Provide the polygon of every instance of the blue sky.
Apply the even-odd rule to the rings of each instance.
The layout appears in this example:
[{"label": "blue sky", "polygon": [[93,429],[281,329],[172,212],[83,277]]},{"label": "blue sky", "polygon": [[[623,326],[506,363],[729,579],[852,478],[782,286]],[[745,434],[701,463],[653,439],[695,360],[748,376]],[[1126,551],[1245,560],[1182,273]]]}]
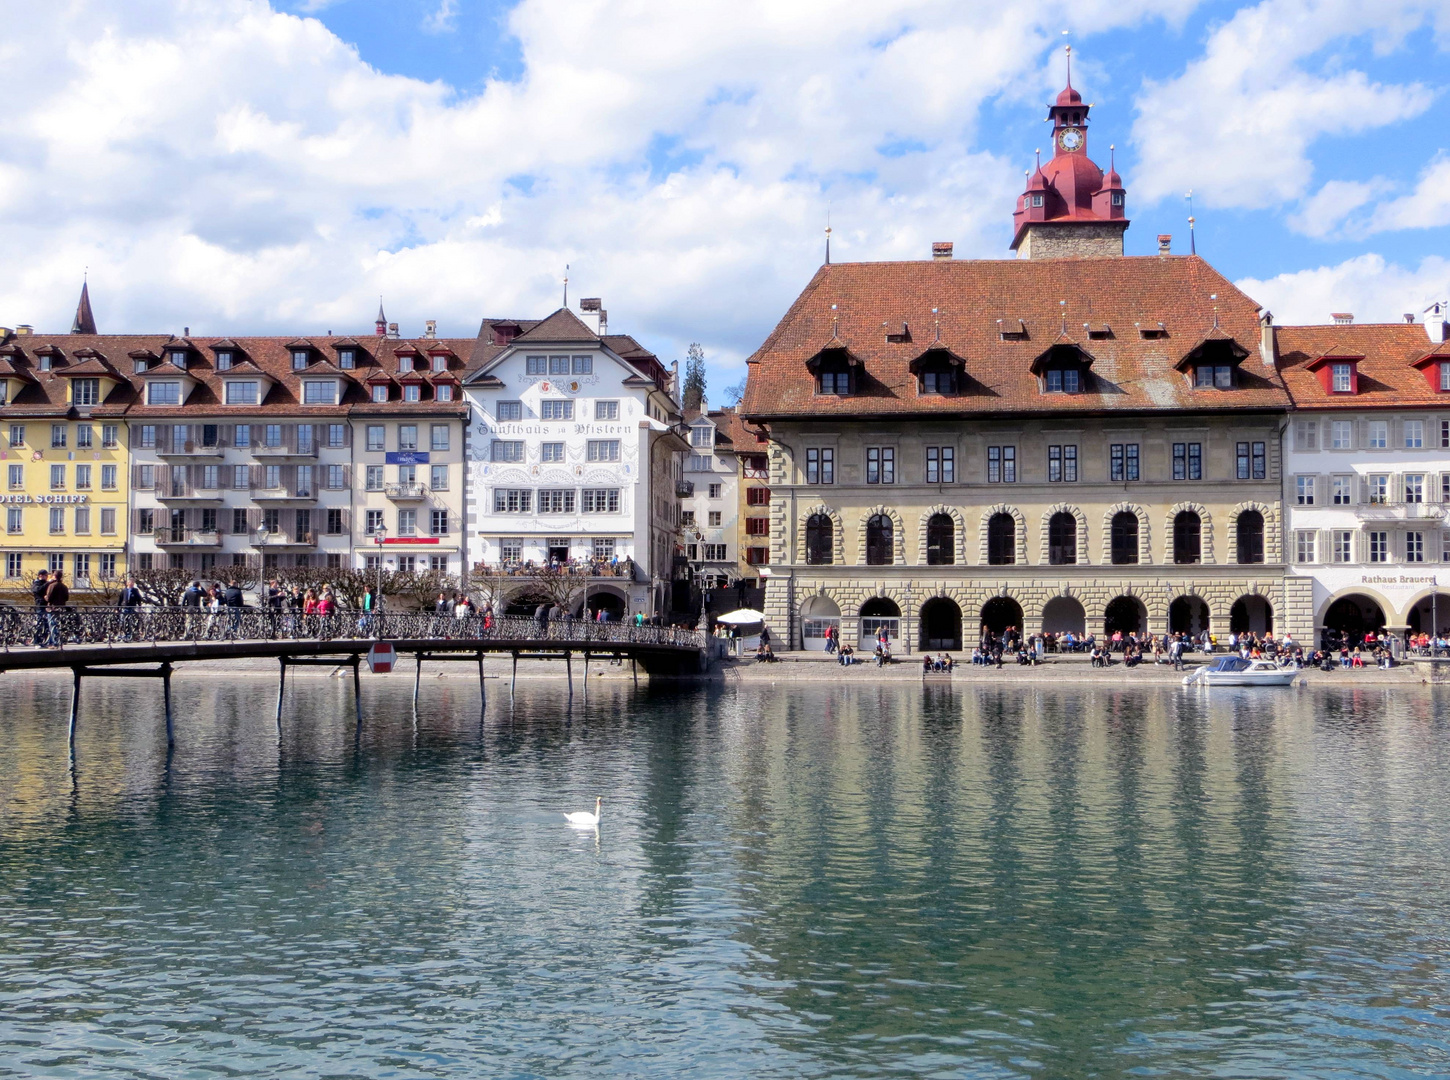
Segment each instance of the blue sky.
[{"label": "blue sky", "polygon": [[1324,321],[1332,309],[1388,320],[1450,294],[1450,265],[1440,254],[1450,222],[1450,162],[1444,125],[1450,0],[1262,0],[1254,5],[1161,0],[1020,0],[1014,4],[879,0],[876,4],[537,0],[502,3],[465,0],[74,0],[57,10],[7,0],[11,106],[0,120],[0,213],[14,242],[33,257],[0,267],[0,323],[67,324],[80,272],[88,266],[102,330],[366,331],[380,293],[407,333],[433,317],[444,334],[473,335],[482,315],[540,316],[557,304],[564,264],[571,265],[571,295],[603,295],[613,329],[633,333],[668,361],[696,339],[706,347],[716,391],[739,379],[742,364],[816,268],[828,210],[837,260],[924,258],[933,239],[955,240],[958,257],[1007,257],[1013,196],[1045,135],[1045,103],[1062,83],[1064,42],[1074,46],[1074,83],[1094,105],[1090,150],[1102,165],[1112,142],[1129,191],[1128,253],[1149,254],[1160,231],[1187,249],[1185,190],[1193,187],[1199,251],[1285,321]]}]

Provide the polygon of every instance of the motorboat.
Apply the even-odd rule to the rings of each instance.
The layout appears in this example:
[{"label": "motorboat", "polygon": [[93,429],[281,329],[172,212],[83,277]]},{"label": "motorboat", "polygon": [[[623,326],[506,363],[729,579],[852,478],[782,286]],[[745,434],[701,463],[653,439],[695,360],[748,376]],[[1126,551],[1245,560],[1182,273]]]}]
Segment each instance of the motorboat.
[{"label": "motorboat", "polygon": [[1235,655],[1219,656],[1183,678],[1183,685],[1234,686],[1292,686],[1298,673],[1295,668],[1280,668],[1272,661],[1261,659],[1248,659]]}]

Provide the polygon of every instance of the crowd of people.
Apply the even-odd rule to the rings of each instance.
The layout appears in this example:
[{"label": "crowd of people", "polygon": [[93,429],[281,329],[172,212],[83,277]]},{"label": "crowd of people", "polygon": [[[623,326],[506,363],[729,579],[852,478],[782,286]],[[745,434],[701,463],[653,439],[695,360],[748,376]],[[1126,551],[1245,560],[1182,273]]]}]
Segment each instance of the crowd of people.
[{"label": "crowd of people", "polygon": [[635,563],[630,556],[599,557],[560,559],[553,557],[542,564],[533,560],[507,560],[495,566],[480,566],[475,568],[476,572],[506,576],[527,576],[544,572],[574,576],[619,577],[631,579],[635,578]]}]

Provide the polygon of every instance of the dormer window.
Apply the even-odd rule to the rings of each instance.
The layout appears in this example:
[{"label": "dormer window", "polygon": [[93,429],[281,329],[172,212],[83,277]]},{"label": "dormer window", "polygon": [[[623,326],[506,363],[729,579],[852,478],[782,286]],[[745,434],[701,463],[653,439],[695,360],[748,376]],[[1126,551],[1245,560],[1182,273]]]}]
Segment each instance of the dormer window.
[{"label": "dormer window", "polygon": [[137,375],[148,371],[149,361],[145,358],[138,358],[134,359],[134,370]]},{"label": "dormer window", "polygon": [[1139,326],[1140,337],[1145,340],[1160,340],[1168,338],[1168,333],[1162,322],[1153,327]]},{"label": "dormer window", "polygon": [[451,402],[453,399],[453,385],[440,385],[435,388],[435,400],[441,402]]},{"label": "dormer window", "polygon": [[252,380],[227,380],[225,384],[224,399],[226,405],[257,405],[260,399],[259,388],[259,382]]},{"label": "dormer window", "polygon": [[1033,194],[1031,197],[1031,205],[1034,207],[1040,207],[1044,206],[1044,196],[1041,194]]},{"label": "dormer window", "polygon": [[181,383],[177,381],[152,381],[147,386],[147,404],[153,406],[173,406],[181,404]]},{"label": "dormer window", "polygon": [[375,403],[386,403],[388,400],[388,387],[384,384],[379,384],[372,387],[371,401]]},{"label": "dormer window", "polygon": [[[1353,388],[1353,365],[1346,362],[1336,362],[1331,365],[1331,393],[1351,393]],[[1442,364],[1442,385],[1444,381]]]},{"label": "dormer window", "polygon": [[186,350],[173,350],[169,352],[169,359],[173,367],[184,369],[186,368]]},{"label": "dormer window", "polygon": [[226,350],[216,352],[216,370],[221,371],[229,370],[232,366],[233,362],[233,352]]},{"label": "dormer window", "polygon": [[1438,366],[1439,370],[1439,389],[1443,392],[1450,392],[1450,361],[1440,361]]},{"label": "dormer window", "polygon": [[955,393],[955,372],[950,369],[943,370],[930,370],[922,372],[920,378],[919,391],[923,394],[932,394],[947,395]]},{"label": "dormer window", "polygon": [[338,355],[340,368],[348,370],[354,369],[356,365],[356,351],[352,349],[340,349]]},{"label": "dormer window", "polygon": [[1199,364],[1195,366],[1195,388],[1206,389],[1228,389],[1233,387],[1233,373],[1234,369],[1232,365]]},{"label": "dormer window", "polygon": [[399,373],[407,373],[413,371],[413,358],[410,356],[399,356]]},{"label": "dormer window", "polygon": [[1111,205],[1119,207],[1124,206],[1124,193],[1116,191],[1111,193]]},{"label": "dormer window", "polygon": [[404,385],[403,390],[403,401],[408,402],[417,402],[421,400],[421,387],[415,383]]},{"label": "dormer window", "polygon": [[1049,393],[1078,393],[1081,389],[1081,372],[1076,368],[1054,368],[1045,371],[1045,391]]},{"label": "dormer window", "polygon": [[447,370],[447,357],[442,355],[435,355],[431,357],[431,370],[435,373],[441,373]]},{"label": "dormer window", "polygon": [[292,365],[292,370],[296,371],[305,369],[308,365],[308,351],[304,349],[295,349],[291,351]]},{"label": "dormer window", "polygon": [[826,395],[848,396],[851,392],[850,381],[850,370],[843,365],[839,370],[821,370],[819,377],[819,393]]},{"label": "dormer window", "polygon": [[332,379],[309,379],[303,381],[303,405],[336,405],[338,400],[337,381]]},{"label": "dormer window", "polygon": [[52,371],[52,357],[48,354],[41,354],[38,358],[38,369],[41,371]]}]

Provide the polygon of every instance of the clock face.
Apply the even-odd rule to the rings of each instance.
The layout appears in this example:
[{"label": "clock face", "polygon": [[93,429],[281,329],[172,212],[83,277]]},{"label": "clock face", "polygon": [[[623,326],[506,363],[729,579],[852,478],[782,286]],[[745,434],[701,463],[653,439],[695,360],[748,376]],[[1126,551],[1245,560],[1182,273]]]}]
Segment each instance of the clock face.
[{"label": "clock face", "polygon": [[1062,150],[1070,152],[1078,150],[1083,144],[1083,134],[1080,129],[1072,128],[1065,128],[1059,133],[1058,142]]}]

